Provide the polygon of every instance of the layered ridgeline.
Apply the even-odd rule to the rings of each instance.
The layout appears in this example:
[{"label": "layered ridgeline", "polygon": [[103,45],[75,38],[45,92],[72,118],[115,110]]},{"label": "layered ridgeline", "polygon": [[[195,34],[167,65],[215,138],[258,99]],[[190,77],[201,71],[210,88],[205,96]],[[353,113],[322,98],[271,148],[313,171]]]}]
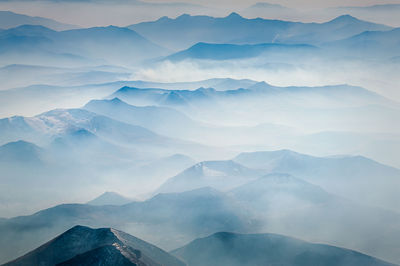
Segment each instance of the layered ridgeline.
[{"label": "layered ridgeline", "polygon": [[[116,146],[112,149],[124,149],[121,145],[133,149],[138,149],[145,146],[148,153],[160,151],[167,148],[167,154],[171,155],[171,151],[175,149],[183,151],[188,147],[187,151],[197,146],[204,151],[205,147],[197,144],[170,138],[157,134],[148,129],[138,125],[136,122],[126,123],[83,109],[57,109],[32,117],[28,117],[16,116],[8,118],[0,119],[0,128],[2,131],[0,138],[0,144],[21,140],[32,142],[44,146],[50,146],[55,149],[61,145],[73,144],[79,141],[91,140],[88,142],[99,142],[105,145]],[[148,120],[151,113],[147,113]],[[143,109],[145,112],[148,108]]]},{"label": "layered ridgeline", "polygon": [[233,161],[208,161],[199,163],[189,168],[175,176],[167,180],[160,188],[156,190],[156,193],[167,193],[188,191],[204,187],[212,187],[221,191],[225,191],[244,184],[257,178],[263,175],[266,172],[245,167]]},{"label": "layered ridgeline", "polygon": [[129,104],[142,106],[147,105],[155,105],[175,108],[196,120],[219,125],[238,125],[270,123],[289,125],[308,131],[331,131],[376,132],[377,125],[371,128],[371,124],[378,125],[380,130],[391,132],[399,129],[391,122],[399,112],[399,107],[398,103],[393,102],[380,95],[360,87],[345,85],[314,87],[277,87],[264,82],[260,82],[242,89],[219,91],[212,88],[201,88],[194,90],[143,89],[134,87],[124,87],[112,94],[109,98],[117,98]]},{"label": "layered ridgeline", "polygon": [[185,49],[199,42],[216,43],[252,44],[261,43],[290,43],[315,44],[347,38],[365,31],[372,30],[382,31],[391,29],[390,27],[359,20],[350,16],[341,16],[331,21],[323,23],[308,23],[292,22],[277,20],[271,20],[259,18],[255,19],[249,19],[242,17],[236,13],[233,13],[228,16],[223,18],[217,18],[206,16],[191,16],[186,14],[173,19],[164,17],[152,22],[145,22],[129,26],[129,28],[136,31],[150,40],[176,50]]},{"label": "layered ridgeline", "polygon": [[396,189],[400,184],[400,170],[386,165],[381,164],[367,158],[358,156],[317,157],[298,153],[288,150],[282,150],[278,151],[243,153],[237,156],[234,160],[242,165],[256,169],[263,169],[270,172],[288,173],[301,178],[311,183],[320,185],[324,189],[333,193],[359,202],[399,211],[398,206],[394,203],[398,201],[397,197]]},{"label": "layered ridgeline", "polygon": [[[366,56],[375,58],[382,57],[386,57],[393,60],[400,55],[400,50],[399,46],[400,38],[400,28],[396,28],[389,31],[367,31],[345,39],[332,42],[328,43],[324,45],[327,49],[331,49],[337,50],[344,54],[348,54],[350,51],[354,52],[354,56],[357,55]],[[357,47],[359,49],[353,49]]]},{"label": "layered ridgeline", "polygon": [[358,252],[327,245],[313,244],[293,238],[272,234],[257,234],[245,235],[225,232],[221,232],[207,237],[195,240],[187,245],[171,252],[176,256],[181,258],[191,266],[200,266],[207,265],[214,266],[225,265],[238,266],[267,265],[297,266],[316,265],[365,266],[394,265]]},{"label": "layered ridgeline", "polygon": [[[14,64],[0,68],[0,76],[3,80],[4,88],[10,87],[16,89],[0,91],[0,104],[4,107],[0,111],[0,116],[5,117],[18,114],[25,115],[30,115],[36,113],[42,113],[52,109],[68,106],[72,100],[78,107],[82,106],[94,99],[100,99],[109,95],[119,89],[125,86],[144,88],[184,89],[191,90],[203,87],[210,87],[220,90],[246,88],[258,82],[246,79],[238,80],[227,78],[220,78],[205,80],[194,82],[179,82],[169,83],[142,81],[130,81],[124,80],[130,76],[129,70],[117,67],[117,68],[104,66],[91,68],[60,68],[37,66],[16,65]],[[20,108],[19,102],[25,102],[24,108]],[[110,75],[114,75],[115,72],[118,75],[112,77],[116,80],[110,80]],[[24,79],[16,79],[22,75],[26,75]],[[38,83],[47,85],[28,85]],[[100,71],[97,76],[93,71]]]},{"label": "layered ridgeline", "polygon": [[176,248],[200,236],[205,236],[220,231],[248,231],[259,227],[249,214],[244,210],[229,196],[210,188],[203,188],[196,190],[182,193],[160,194],[148,200],[141,202],[133,202],[120,206],[113,205],[97,206],[82,204],[65,204],[41,211],[32,215],[0,220],[0,245],[1,249],[0,256],[0,262],[5,262],[20,256],[77,224],[95,227],[109,226],[119,228],[136,236],[150,241],[167,250]]},{"label": "layered ridgeline", "polygon": [[262,56],[269,57],[285,56],[286,57],[295,56],[300,53],[304,56],[318,53],[319,51],[316,46],[300,44],[293,45],[274,43],[267,43],[248,45],[250,44],[244,44],[240,45],[234,44],[224,44],[202,43],[198,43],[186,50],[184,50],[166,57],[164,60],[168,60],[173,62],[177,62],[190,59],[213,60],[219,61],[222,60],[235,60],[253,58]]},{"label": "layered ridgeline", "polygon": [[86,203],[89,205],[99,206],[108,205],[122,205],[127,204],[134,201],[135,200],[126,197],[115,192],[106,192]]},{"label": "layered ridgeline", "polygon": [[292,265],[310,265],[367,266],[371,265],[384,266],[394,265],[355,251],[327,245],[313,244],[281,235],[269,234],[259,234],[245,235],[223,232],[217,233],[207,237],[196,240],[176,250],[172,251],[172,255],[144,241],[118,230],[109,228],[93,229],[81,226],[75,226],[54,239],[21,257],[3,265],[8,266],[41,265],[45,266],[60,265],[85,265],[126,266],[130,265],[153,266],[161,265],[172,266],[186,265],[190,266],[219,265]]},{"label": "layered ridgeline", "polygon": [[65,24],[59,22],[51,19],[40,17],[35,16],[35,17],[30,16],[16,13],[9,11],[0,11],[0,29],[7,29],[16,27],[24,25],[38,25],[46,27],[55,30],[67,30],[71,29],[78,28],[77,26]]},{"label": "layered ridgeline", "polygon": [[[80,198],[79,202],[86,201],[92,196],[105,191],[112,190],[136,197],[151,192],[169,177],[178,173],[191,165],[199,158],[205,158],[212,150],[217,157],[219,153],[217,149],[194,143],[160,135],[140,126],[125,123],[82,109],[61,110],[52,111],[33,117],[13,117],[0,120],[0,166],[3,184],[0,189],[3,196],[0,206],[3,216],[10,217],[22,214],[29,213],[67,201],[74,195]],[[25,186],[30,187],[29,191],[25,191]],[[29,199],[30,205],[23,204]],[[38,195],[47,195],[43,198]]]},{"label": "layered ridgeline", "polygon": [[167,50],[151,42],[132,30],[113,26],[61,31],[55,31],[40,25],[25,25],[5,30],[0,30],[0,44],[4,50],[0,55],[0,57],[5,64],[28,64],[60,66],[79,66],[112,64],[117,65],[136,65],[146,59],[155,58],[159,56],[166,55]]},{"label": "layered ridgeline", "polygon": [[186,265],[178,259],[157,247],[123,232],[109,228],[96,229],[80,226],[75,226],[47,243],[21,257],[4,265],[11,266],[16,265],[20,266],[37,265],[49,266],[58,265],[102,265],[129,266],[127,265],[154,266],[162,265],[171,266]]},{"label": "layered ridgeline", "polygon": [[[177,192],[159,194],[146,201],[137,201],[122,205],[117,204],[102,206],[79,204],[60,205],[28,216],[12,218],[0,221],[0,232],[2,236],[0,243],[2,261],[14,258],[48,240],[76,224],[97,227],[111,226],[148,240],[167,250],[176,248],[196,238],[205,236],[220,231],[228,231],[244,233],[256,233],[271,232],[298,237],[305,240],[350,248],[393,262],[400,262],[397,252],[400,233],[400,217],[398,213],[381,208],[367,206],[369,193],[373,193],[372,188],[356,201],[337,196],[318,186],[293,175],[274,173],[264,175],[268,170],[254,170],[231,161],[199,163],[178,175],[165,183],[160,190]],[[348,164],[348,179],[356,173],[359,165],[350,158]],[[371,172],[376,165],[371,162],[363,166]],[[357,186],[347,182],[355,191]],[[280,165],[291,165],[289,160]],[[381,197],[398,197],[392,194]],[[334,180],[342,176],[330,177]],[[200,186],[210,186],[193,190]],[[215,187],[223,191],[216,190],[209,187]],[[371,177],[370,181],[377,182]]]}]

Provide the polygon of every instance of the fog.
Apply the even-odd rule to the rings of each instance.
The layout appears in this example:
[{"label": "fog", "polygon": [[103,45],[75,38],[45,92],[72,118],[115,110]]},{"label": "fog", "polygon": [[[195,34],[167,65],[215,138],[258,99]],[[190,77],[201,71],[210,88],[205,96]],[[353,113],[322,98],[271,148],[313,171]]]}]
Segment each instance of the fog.
[{"label": "fog", "polygon": [[[258,4],[254,1],[186,1],[182,3],[121,1],[114,3],[103,1],[0,1],[0,9],[32,16],[41,16],[55,21],[0,11],[0,235],[0,264],[19,257],[77,224],[96,227],[114,227],[152,243],[179,256],[191,241],[221,232],[252,234],[262,238],[269,233],[350,249],[393,263],[399,263],[400,211],[399,207],[400,167],[400,78],[399,19],[388,2],[361,1],[287,1]],[[11,18],[6,24],[1,16]],[[214,236],[201,240],[215,241]],[[194,254],[184,259],[191,261]]]}]

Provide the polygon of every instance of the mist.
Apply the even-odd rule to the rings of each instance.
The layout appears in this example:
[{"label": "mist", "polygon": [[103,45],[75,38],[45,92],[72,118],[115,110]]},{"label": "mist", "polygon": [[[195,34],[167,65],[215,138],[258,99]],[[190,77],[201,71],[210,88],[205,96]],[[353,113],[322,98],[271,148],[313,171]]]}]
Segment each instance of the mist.
[{"label": "mist", "polygon": [[[97,251],[97,258],[112,258],[101,249],[89,250],[88,246],[105,245],[117,255],[136,263],[142,259],[141,252],[152,258],[150,265],[166,265],[163,258],[180,260],[188,265],[211,265],[229,263],[233,265],[275,264],[296,265],[327,265],[341,253],[340,265],[384,265],[399,264],[400,210],[398,205],[400,181],[400,102],[399,83],[400,57],[399,2],[353,1],[287,1],[264,3],[253,1],[116,1],[0,1],[0,174],[0,262],[51,265],[91,257]],[[59,234],[63,234],[65,247],[72,247],[68,258],[55,257]],[[109,227],[111,240],[96,236],[99,231],[74,226]],[[95,245],[80,235],[90,231],[100,242]],[[164,255],[160,257],[148,252],[150,243],[161,249]],[[120,240],[129,246],[125,254],[116,248]],[[140,239],[125,243],[126,233],[131,235]],[[242,257],[233,256],[226,247],[232,247]]]}]

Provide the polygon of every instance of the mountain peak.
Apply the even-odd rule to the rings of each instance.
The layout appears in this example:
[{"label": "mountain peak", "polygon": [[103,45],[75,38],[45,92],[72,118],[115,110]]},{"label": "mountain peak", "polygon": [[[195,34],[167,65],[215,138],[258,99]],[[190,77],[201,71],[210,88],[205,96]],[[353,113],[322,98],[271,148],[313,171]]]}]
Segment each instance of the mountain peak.
[{"label": "mountain peak", "polygon": [[[355,251],[327,245],[319,244],[315,244],[282,235],[272,234],[242,234],[226,232],[219,232],[207,237],[196,239],[187,245],[171,252],[173,254],[182,258],[192,266],[197,266],[204,265],[204,258],[212,258],[213,265],[228,265],[232,266],[247,265],[353,265],[378,265],[382,266],[391,264]],[[281,253],[282,256],[276,255]]]},{"label": "mountain peak", "polygon": [[251,7],[254,8],[276,8],[281,9],[285,8],[285,7],[279,4],[274,4],[266,2],[259,2],[255,4]]},{"label": "mountain peak", "polygon": [[119,104],[124,102],[117,97],[114,97],[114,98],[109,101],[114,104]]},{"label": "mountain peak", "polygon": [[86,204],[99,206],[108,205],[122,205],[127,204],[133,201],[133,200],[119,194],[115,192],[106,192],[104,193],[92,200]]},{"label": "mountain peak", "polygon": [[14,142],[10,142],[0,147],[0,161],[8,161],[31,162],[36,162],[40,161],[41,154],[42,150],[41,148],[32,143],[21,140]]},{"label": "mountain peak", "polygon": [[226,17],[227,18],[233,19],[244,18],[242,16],[235,12],[233,12]]},{"label": "mountain peak", "polygon": [[330,23],[335,22],[346,22],[346,23],[350,22],[354,22],[361,21],[355,17],[352,16],[348,14],[344,14],[346,15],[342,15],[338,17],[337,17],[330,21]]},{"label": "mountain peak", "polygon": [[181,15],[176,18],[177,19],[186,19],[192,17],[190,16],[192,15],[188,14],[185,13]]},{"label": "mountain peak", "polygon": [[6,264],[10,265],[117,265],[115,266],[138,265],[149,266],[153,265],[180,266],[185,264],[166,252],[146,242],[128,234],[111,228],[106,228],[94,229],[79,225],[72,228],[38,248],[19,258]]}]

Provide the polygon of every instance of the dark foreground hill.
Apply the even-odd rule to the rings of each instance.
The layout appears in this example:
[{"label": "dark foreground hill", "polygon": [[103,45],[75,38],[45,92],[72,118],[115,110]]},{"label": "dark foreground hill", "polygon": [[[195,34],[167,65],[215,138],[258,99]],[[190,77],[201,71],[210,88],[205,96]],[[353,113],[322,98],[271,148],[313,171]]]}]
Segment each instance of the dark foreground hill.
[{"label": "dark foreground hill", "polygon": [[148,243],[123,232],[110,228],[92,229],[88,227],[76,226],[36,249],[21,257],[11,262],[5,264],[5,266],[22,266],[39,265],[43,266],[64,265],[102,265],[125,266],[129,265],[152,266],[157,266],[161,265],[170,266],[180,266],[186,265],[166,252]]},{"label": "dark foreground hill", "polygon": [[226,265],[235,266],[274,265],[287,266],[303,266],[315,265],[326,266],[330,265],[341,266],[366,266],[393,265],[358,252],[350,250],[327,245],[317,244],[313,244],[292,238],[284,236],[272,234],[252,234],[248,235],[220,232],[205,238],[198,239],[183,247],[172,252],[175,255],[187,262],[189,266],[203,266],[205,265],[212,266]]}]

